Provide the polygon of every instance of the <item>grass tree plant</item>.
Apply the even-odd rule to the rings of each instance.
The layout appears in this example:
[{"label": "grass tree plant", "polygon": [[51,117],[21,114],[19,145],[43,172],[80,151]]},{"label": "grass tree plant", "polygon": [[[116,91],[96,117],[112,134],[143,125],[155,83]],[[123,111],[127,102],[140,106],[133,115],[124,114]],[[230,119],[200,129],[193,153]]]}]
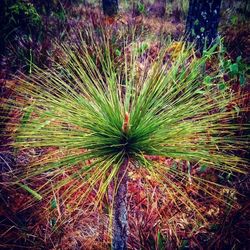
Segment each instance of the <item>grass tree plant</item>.
[{"label": "grass tree plant", "polygon": [[[61,47],[61,62],[55,64],[53,68],[47,69],[36,68],[34,74],[21,77],[15,89],[16,95],[4,101],[7,116],[10,109],[19,110],[23,116],[17,121],[10,120],[8,126],[14,126],[12,146],[19,149],[53,147],[53,153],[46,154],[24,168],[17,168],[15,175],[19,178],[12,182],[17,183],[40,199],[49,193],[69,184],[64,197],[69,197],[84,187],[84,192],[77,199],[78,204],[91,193],[94,188],[98,190],[95,194],[97,204],[102,201],[108,188],[112,187],[113,192],[112,207],[112,250],[127,249],[128,224],[127,217],[127,192],[128,170],[131,165],[139,165],[144,167],[150,175],[162,185],[174,187],[179,194],[176,198],[193,208],[194,206],[164,173],[170,171],[163,164],[151,161],[149,156],[159,156],[196,163],[224,172],[245,172],[245,162],[234,154],[235,150],[244,146],[244,138],[237,137],[238,125],[231,122],[237,111],[228,108],[228,104],[233,100],[232,93],[224,91],[219,91],[216,84],[210,84],[209,89],[204,83],[207,76],[204,70],[205,64],[216,52],[215,46],[198,58],[193,53],[191,48],[183,45],[173,60],[169,51],[169,45],[164,46],[156,59],[152,62],[144,62],[136,44],[125,44],[120,55],[113,56],[109,41],[104,42],[104,48],[96,44],[91,48],[82,40],[79,47],[65,45]],[[35,176],[46,175],[45,182],[36,186],[34,191],[29,185]],[[80,180],[82,184],[77,186],[72,184],[75,179]],[[211,77],[216,80],[220,74],[214,71]],[[68,175],[62,179],[57,177],[66,171]],[[57,183],[51,188],[50,182]]]}]

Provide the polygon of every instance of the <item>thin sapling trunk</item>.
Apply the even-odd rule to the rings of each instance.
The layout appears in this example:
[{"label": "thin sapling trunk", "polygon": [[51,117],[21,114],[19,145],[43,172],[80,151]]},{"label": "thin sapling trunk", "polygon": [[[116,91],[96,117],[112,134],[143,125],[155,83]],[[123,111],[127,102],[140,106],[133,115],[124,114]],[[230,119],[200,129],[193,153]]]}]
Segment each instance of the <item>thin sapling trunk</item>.
[{"label": "thin sapling trunk", "polygon": [[125,157],[125,158],[119,169],[118,176],[117,175],[118,181],[118,186],[117,191],[114,198],[114,203],[113,224],[113,233],[112,246],[112,250],[126,250],[127,248],[127,232],[128,228],[127,211],[127,185],[128,177],[127,168],[129,161],[128,157]]},{"label": "thin sapling trunk", "polygon": [[[118,179],[118,185],[117,190],[114,190],[115,194],[114,201],[113,226],[112,250],[126,250],[127,248],[127,233],[128,229],[127,210],[127,194],[128,170],[129,158],[126,154],[121,165],[119,169],[117,177]],[[129,128],[129,115],[126,111],[122,128],[122,130],[125,136],[127,135]]]}]

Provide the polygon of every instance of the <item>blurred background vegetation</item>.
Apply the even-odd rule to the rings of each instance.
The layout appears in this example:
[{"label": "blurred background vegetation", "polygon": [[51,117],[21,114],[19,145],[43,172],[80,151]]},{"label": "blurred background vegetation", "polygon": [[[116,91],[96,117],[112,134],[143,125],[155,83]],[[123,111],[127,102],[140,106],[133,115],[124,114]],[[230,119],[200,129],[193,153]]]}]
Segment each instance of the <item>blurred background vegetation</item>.
[{"label": "blurred background vegetation", "polygon": [[[78,0],[56,0],[50,1],[28,0],[2,0],[0,3],[0,50],[2,67],[6,64],[11,65],[12,70],[16,70],[21,68],[27,71],[31,71],[31,64],[33,63],[38,65],[49,64],[52,48],[52,40],[57,39],[61,41],[71,27],[73,22],[80,22],[84,13],[79,13],[74,16],[71,15],[78,6],[96,8],[102,10],[102,1],[86,0],[82,1]],[[235,0],[233,1],[222,1],[221,11],[220,34],[224,38],[225,44],[235,58],[239,56],[248,61],[250,56],[249,51],[249,26],[250,4],[248,0]],[[124,15],[129,13],[143,16],[149,18],[161,16],[163,21],[170,22],[176,26],[181,23],[185,23],[187,17],[189,2],[188,0],[179,0],[165,1],[165,11],[160,13],[158,2],[163,2],[155,0],[147,1],[119,0],[119,14]],[[4,54],[8,59],[4,58]],[[91,16],[89,21],[91,23]]]},{"label": "blurred background vegetation", "polygon": [[[170,58],[174,58],[181,48],[179,41],[184,35],[189,6],[189,0],[170,0],[165,2],[164,11],[159,12],[159,1],[155,0],[146,1],[120,0],[118,15],[112,18],[103,16],[102,1],[88,0],[55,0],[51,1],[27,0],[1,0],[0,8],[0,95],[6,97],[12,94],[12,75],[21,72],[31,74],[36,65],[42,68],[50,67],[62,57],[58,43],[78,44],[79,38],[74,31],[81,30],[94,29],[98,41],[98,35],[103,27],[119,28],[123,25],[134,29],[139,46],[138,50],[142,58],[147,57],[154,61],[162,43],[175,42],[170,48]],[[201,245],[215,249],[247,249],[248,240],[246,236],[249,229],[249,203],[247,198],[250,193],[249,175],[233,177],[230,175],[207,172],[206,166],[201,166],[199,174],[218,183],[227,185],[242,194],[237,199],[236,209],[226,205],[218,212],[216,203],[210,206],[204,205],[202,212],[212,222],[205,227],[198,221],[193,218],[188,218],[188,211],[181,212],[175,209],[169,209],[163,217],[154,216],[159,212],[154,208],[142,203],[145,209],[133,215],[135,223],[131,225],[132,235],[130,244],[135,246],[144,245],[146,249],[175,249],[189,249],[192,244],[198,249]],[[80,214],[66,215],[66,221],[62,222],[61,227],[55,228],[57,212],[56,198],[52,199],[49,203],[49,209],[43,214],[38,206],[21,211],[16,211],[27,197],[26,193],[3,189],[0,195],[1,202],[0,213],[2,224],[0,243],[6,243],[5,246],[0,244],[0,248],[7,249],[23,249],[27,246],[33,249],[58,249],[60,245],[67,249],[81,249],[82,239],[85,246],[91,245],[95,249],[100,249],[100,242],[108,242],[105,233],[103,238],[95,238],[95,230],[102,232],[100,228],[91,229],[88,225],[95,225],[97,218],[104,221],[103,215],[96,215],[93,211],[83,210]],[[218,29],[221,40],[218,56],[210,60],[206,65],[207,72],[219,71],[221,78],[216,81],[209,75],[204,80],[201,91],[205,91],[215,84],[219,91],[231,90],[239,96],[243,96],[249,91],[250,35],[250,2],[246,0],[223,0],[221,7],[221,17]],[[138,183],[142,185],[144,181],[143,174],[131,177],[130,187],[134,195],[130,196],[133,208],[137,202],[136,197],[140,200],[145,198],[145,192],[150,190],[151,184],[144,188],[144,195],[138,187]],[[121,54],[122,48],[121,39],[124,35],[115,30],[112,41],[115,48],[113,52],[118,58]],[[40,153],[31,151],[22,153],[17,161],[25,161]],[[250,103],[245,98],[241,103],[233,103],[229,108],[239,111]],[[163,231],[151,230],[159,219],[165,225],[169,238]],[[6,168],[6,164],[14,165],[13,161],[6,156],[1,163],[1,170]],[[245,123],[250,116],[245,113],[235,119],[240,123]],[[230,197],[234,199],[235,194],[223,189],[221,195],[226,199]],[[173,167],[180,168],[188,167],[183,163],[173,162]],[[10,244],[8,237],[14,239],[19,248]],[[159,203],[163,202],[162,194],[156,194]],[[127,33],[128,39],[132,40],[132,33]],[[87,236],[82,234],[83,230],[87,230]],[[187,192],[192,195],[192,190],[187,188]],[[91,39],[85,41],[91,46]],[[153,193],[147,193],[148,198]],[[175,236],[174,230],[179,234]],[[148,221],[144,223],[146,217]]]}]

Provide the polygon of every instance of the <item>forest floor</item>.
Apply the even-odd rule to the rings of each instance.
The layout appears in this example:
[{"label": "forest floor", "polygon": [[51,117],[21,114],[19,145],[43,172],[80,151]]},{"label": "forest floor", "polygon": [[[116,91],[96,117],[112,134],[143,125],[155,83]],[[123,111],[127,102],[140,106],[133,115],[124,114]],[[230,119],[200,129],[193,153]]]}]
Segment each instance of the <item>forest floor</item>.
[{"label": "forest floor", "polygon": [[[135,175],[131,170],[129,174],[128,190],[129,210],[129,235],[128,244],[130,249],[246,249],[249,244],[249,229],[250,207],[249,199],[250,193],[250,175],[227,176],[201,166],[192,166],[191,175],[201,177],[225,186],[223,188],[206,186],[192,180],[188,182],[180,179],[176,180],[176,185],[182,188],[184,194],[195,203],[199,213],[203,215],[204,221],[197,215],[197,211],[167,199],[165,193],[157,187],[157,183],[146,174],[140,167]],[[94,210],[94,198],[90,195],[76,211],[71,210],[70,203],[66,207],[61,203],[59,193],[50,199],[30,207],[24,206],[30,199],[30,194],[19,188],[1,185],[0,202],[0,249],[7,249],[98,249],[109,249],[110,243],[110,235],[108,231],[108,225],[109,217],[104,203],[102,208]],[[19,82],[12,76],[19,70],[32,73],[34,65],[53,67],[53,63],[61,56],[55,41],[71,42],[77,39],[75,31],[91,27],[95,30],[101,29],[118,30],[122,27],[132,27],[138,35],[137,40],[143,44],[147,60],[154,60],[157,56],[162,45],[167,37],[175,41],[169,49],[169,56],[173,57],[180,49],[186,23],[181,19],[171,18],[164,20],[159,18],[142,16],[132,17],[131,13],[123,13],[114,18],[107,18],[102,16],[99,9],[77,6],[70,11],[64,24],[52,18],[47,20],[49,24],[47,36],[44,40],[39,42],[23,38],[19,43],[23,55],[27,55],[31,47],[33,51],[32,63],[23,63],[23,58],[18,57],[16,48],[9,48],[8,52],[2,63],[2,67],[0,73],[1,97],[7,98],[15,94],[15,86]],[[225,47],[227,51],[223,54],[226,69],[224,75],[225,84],[238,96],[245,96],[240,103],[232,104],[234,108],[244,108],[249,106],[249,75],[250,41],[249,22],[228,26],[226,16],[223,15],[220,33],[224,38]],[[15,168],[15,165],[26,165],[35,160],[45,153],[55,153],[55,148],[24,150],[13,157],[14,151],[3,144],[0,149],[0,168],[2,173]],[[174,167],[186,172],[189,167],[188,162],[182,162],[159,157],[151,157],[151,160],[160,162],[168,167]],[[249,113],[244,113],[238,119],[238,123],[245,123],[249,118]],[[208,63],[207,68],[221,67],[216,60]],[[9,179],[4,174],[0,177],[1,183],[6,183]],[[13,112],[12,119],[20,120],[20,113]],[[204,192],[204,188],[217,194],[216,198]],[[7,131],[13,129],[6,126]],[[234,67],[237,63],[237,73]]]}]

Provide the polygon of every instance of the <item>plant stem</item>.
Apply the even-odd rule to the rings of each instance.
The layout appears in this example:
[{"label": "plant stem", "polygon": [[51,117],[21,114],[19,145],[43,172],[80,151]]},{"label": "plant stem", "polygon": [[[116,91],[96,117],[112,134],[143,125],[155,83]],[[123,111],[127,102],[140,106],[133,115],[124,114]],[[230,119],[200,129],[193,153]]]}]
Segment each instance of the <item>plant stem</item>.
[{"label": "plant stem", "polygon": [[119,183],[118,185],[117,192],[114,198],[114,204],[113,225],[113,233],[112,246],[112,250],[126,250],[127,248],[127,232],[128,228],[127,211],[127,184],[128,178],[127,167],[129,163],[129,158],[125,157],[122,164],[121,165],[118,174],[118,179]]}]

